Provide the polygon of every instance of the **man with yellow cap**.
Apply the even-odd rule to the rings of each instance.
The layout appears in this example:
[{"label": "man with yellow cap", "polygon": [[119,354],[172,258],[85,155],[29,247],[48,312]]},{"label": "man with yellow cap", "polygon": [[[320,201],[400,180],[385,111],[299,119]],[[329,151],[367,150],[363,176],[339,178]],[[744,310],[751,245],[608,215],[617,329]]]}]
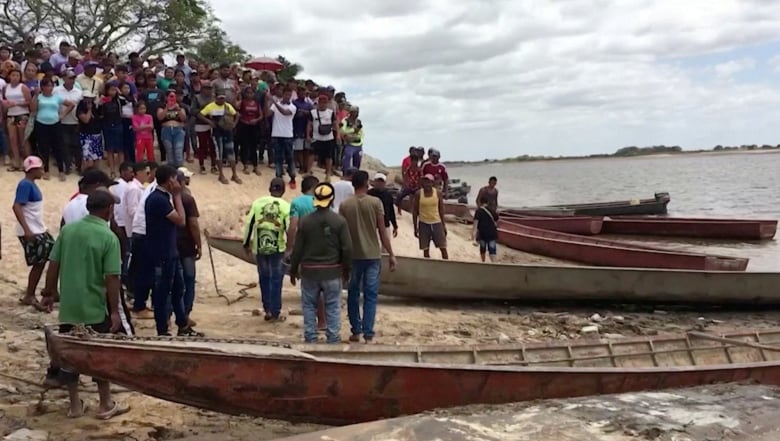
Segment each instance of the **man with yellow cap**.
[{"label": "man with yellow cap", "polygon": [[321,292],[324,298],[327,325],[326,334],[328,343],[340,343],[340,296],[343,284],[349,280],[352,260],[352,242],[348,226],[345,219],[331,210],[335,194],[333,187],[330,183],[320,183],[315,187],[313,195],[316,211],[300,219],[294,242],[294,246],[290,261],[290,279],[294,286],[300,274],[301,280],[301,294],[304,323],[304,340],[308,343],[317,343],[317,309],[318,299]]}]

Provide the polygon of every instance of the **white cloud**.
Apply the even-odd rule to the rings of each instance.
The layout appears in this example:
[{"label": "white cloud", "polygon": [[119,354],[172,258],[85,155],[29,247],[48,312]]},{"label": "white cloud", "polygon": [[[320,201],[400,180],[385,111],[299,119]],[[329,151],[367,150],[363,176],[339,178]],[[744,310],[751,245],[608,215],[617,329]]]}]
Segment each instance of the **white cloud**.
[{"label": "white cloud", "polygon": [[[763,66],[780,67],[780,59],[764,60],[750,53],[750,46],[774,42],[780,22],[780,3],[749,0],[662,2],[647,0],[546,0],[364,0],[263,2],[262,8],[248,9],[244,0],[215,0],[211,2],[231,38],[256,55],[283,55],[305,66],[304,76],[345,89],[350,100],[359,104],[366,129],[366,152],[396,163],[409,145],[437,145],[450,159],[476,159],[533,154],[578,154],[611,151],[625,145],[675,144],[693,147],[732,143],[777,143],[774,134],[780,106],[780,90],[769,82],[742,83],[729,79],[739,72],[754,71]],[[737,54],[704,70],[726,81],[705,81],[699,69],[685,68],[689,58],[729,51]]]}]

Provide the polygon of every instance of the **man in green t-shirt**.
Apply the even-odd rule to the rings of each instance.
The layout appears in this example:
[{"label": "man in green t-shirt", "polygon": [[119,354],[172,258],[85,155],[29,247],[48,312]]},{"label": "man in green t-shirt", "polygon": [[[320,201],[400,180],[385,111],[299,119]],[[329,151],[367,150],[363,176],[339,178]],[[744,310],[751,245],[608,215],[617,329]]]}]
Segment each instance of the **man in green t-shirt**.
[{"label": "man in green t-shirt", "polygon": [[282,285],[285,271],[283,264],[288,236],[288,229],[290,222],[290,204],[282,198],[285,191],[285,181],[281,178],[274,178],[271,182],[269,191],[271,195],[259,198],[251,206],[243,234],[243,245],[245,250],[256,258],[262,304],[266,321],[282,321],[286,318],[281,316],[282,300]]},{"label": "man in green t-shirt", "polygon": [[[71,332],[75,325],[84,325],[99,333],[118,332],[122,327],[119,305],[121,258],[119,241],[108,225],[114,205],[114,197],[108,191],[99,190],[92,193],[87,200],[88,216],[76,222],[64,226],[49,256],[50,261],[46,279],[46,285],[42,293],[44,306],[51,310],[56,301],[60,300],[59,320],[61,333]],[[84,401],[79,398],[78,385],[78,373],[63,367],[58,374],[60,383],[67,385],[70,401],[68,417],[73,418],[82,416],[87,408]],[[100,400],[97,418],[108,419],[127,412],[130,408],[113,401],[109,385],[107,381],[96,379]]]}]

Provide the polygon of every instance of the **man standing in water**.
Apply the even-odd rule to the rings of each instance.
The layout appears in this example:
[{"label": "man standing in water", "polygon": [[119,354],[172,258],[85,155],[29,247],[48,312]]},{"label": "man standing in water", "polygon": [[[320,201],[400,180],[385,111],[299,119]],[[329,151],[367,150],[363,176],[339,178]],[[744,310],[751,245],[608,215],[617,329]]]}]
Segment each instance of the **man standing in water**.
[{"label": "man standing in water", "polygon": [[28,156],[22,164],[26,175],[17,185],[13,206],[13,211],[17,221],[15,232],[22,245],[27,265],[31,267],[28,277],[28,283],[25,295],[19,302],[23,304],[33,306],[37,309],[41,309],[35,294],[55,239],[48,232],[43,219],[43,200],[41,191],[35,182],[43,177],[43,162],[38,156]]},{"label": "man standing in water", "polygon": [[[382,246],[389,256],[389,270],[394,271],[397,263],[385,225],[383,204],[379,199],[368,195],[369,185],[369,174],[364,171],[357,171],[351,179],[355,194],[340,205],[339,212],[346,220],[353,243],[352,272],[349,283],[347,304],[352,336],[348,339],[352,342],[359,342],[362,335],[366,343],[372,343],[374,336],[374,326],[380,279]],[[361,319],[360,302],[361,289],[363,293],[363,313]]]},{"label": "man standing in water", "polygon": [[477,201],[479,205],[484,196],[487,200],[487,206],[495,212],[497,211],[498,207],[498,189],[496,188],[497,182],[497,178],[493,176],[489,178],[488,185],[480,189],[477,196]]},{"label": "man standing in water", "polygon": [[435,246],[440,249],[442,258],[448,260],[447,243],[446,239],[447,233],[447,229],[444,220],[442,195],[434,185],[434,177],[429,174],[425,174],[422,180],[422,189],[415,194],[412,201],[412,212],[415,237],[419,238],[419,244],[425,258],[430,258],[429,242],[433,241]]},{"label": "man standing in water", "polygon": [[[120,308],[120,287],[121,261],[119,240],[108,226],[115,199],[107,190],[97,190],[88,195],[86,203],[89,214],[82,219],[64,226],[51,252],[50,264],[43,293],[43,304],[49,311],[58,299],[60,303],[59,313],[60,333],[67,333],[80,323],[99,333],[115,333],[123,330]],[[86,410],[85,402],[79,398],[79,373],[63,368],[57,374],[60,383],[67,385],[70,401],[67,417],[72,418],[82,417]],[[105,420],[126,413],[130,407],[114,402],[108,381],[96,379],[100,401],[96,418]]]}]

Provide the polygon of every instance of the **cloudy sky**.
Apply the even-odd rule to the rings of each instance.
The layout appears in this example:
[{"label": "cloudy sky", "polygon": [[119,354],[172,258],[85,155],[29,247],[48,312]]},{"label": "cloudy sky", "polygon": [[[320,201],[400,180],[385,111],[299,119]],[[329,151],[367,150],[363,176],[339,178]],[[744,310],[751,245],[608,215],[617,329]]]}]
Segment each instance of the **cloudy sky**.
[{"label": "cloudy sky", "polygon": [[410,145],[437,146],[446,160],[474,160],[531,155],[572,155],[611,152],[625,145],[680,145],[684,148],[710,148],[716,145],[780,143],[780,2],[760,0],[398,0],[286,0],[282,2],[262,2],[262,7],[248,8],[246,0],[210,0],[230,37],[254,55],[283,55],[305,66],[304,76],[345,91],[350,101],[359,105],[366,130],[366,151],[389,163],[398,163]]}]

